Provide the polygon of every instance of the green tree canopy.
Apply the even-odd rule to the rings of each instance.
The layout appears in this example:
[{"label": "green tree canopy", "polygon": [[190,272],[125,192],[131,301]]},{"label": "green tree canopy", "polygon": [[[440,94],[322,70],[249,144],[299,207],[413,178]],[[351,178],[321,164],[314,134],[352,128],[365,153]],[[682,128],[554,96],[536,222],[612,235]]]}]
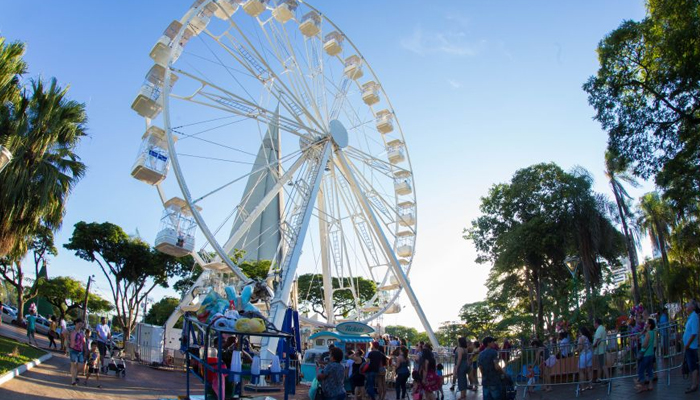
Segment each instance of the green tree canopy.
[{"label": "green tree canopy", "polygon": [[87,261],[96,263],[108,281],[120,326],[123,326],[127,336],[131,333],[139,314],[141,304],[156,286],[168,287],[168,279],[189,270],[191,266],[191,258],[178,259],[157,251],[139,239],[130,237],[118,226],[109,222],[101,223],[78,222],[72,236],[64,247],[74,251],[77,256]]},{"label": "green tree canopy", "polygon": [[[65,315],[76,309],[82,310],[85,297],[85,288],[81,282],[69,277],[60,276],[39,282],[38,290],[38,294],[46,299],[54,308],[59,316],[65,318]],[[87,306],[90,313],[101,313],[109,311],[113,308],[110,302],[106,300],[94,293],[89,293]]]},{"label": "green tree canopy", "polygon": [[418,331],[415,328],[398,325],[390,326],[385,327],[385,332],[390,335],[395,336],[401,339],[406,339],[410,344],[416,343],[416,339],[418,335]]},{"label": "green tree canopy", "polygon": [[582,88],[589,94],[589,102],[596,111],[595,117],[609,134],[609,146],[622,157],[632,161],[635,174],[645,178],[655,176],[662,187],[674,189],[673,195],[680,210],[688,206],[696,207],[700,195],[700,169],[697,161],[700,156],[700,29],[700,5],[698,0],[648,0],[646,17],[640,21],[625,21],[601,41],[598,47],[600,67],[596,75],[589,78]]},{"label": "green tree canopy", "polygon": [[155,325],[164,325],[167,320],[170,316],[175,310],[179,304],[179,299],[171,297],[164,297],[159,301],[153,304],[150,309],[147,313],[144,320],[145,323]]},{"label": "green tree canopy", "polygon": [[[353,278],[351,282],[350,278],[338,278],[334,277],[332,283],[334,291],[333,296],[334,315],[338,317],[347,317],[351,311],[355,309],[355,300],[352,291],[353,285],[357,293],[358,301],[362,304],[366,303],[375,295],[377,286],[375,282],[361,277]],[[299,301],[302,309],[311,310],[327,318],[327,311],[324,306],[324,297],[323,278],[321,274],[305,274],[298,277],[297,281],[299,294]]]}]

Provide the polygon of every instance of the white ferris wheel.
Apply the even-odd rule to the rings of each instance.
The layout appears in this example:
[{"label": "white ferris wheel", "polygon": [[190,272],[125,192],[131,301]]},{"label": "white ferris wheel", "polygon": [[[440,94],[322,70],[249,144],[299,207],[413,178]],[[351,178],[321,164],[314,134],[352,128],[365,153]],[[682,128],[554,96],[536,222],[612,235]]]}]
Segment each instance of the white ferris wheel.
[{"label": "white ferris wheel", "polygon": [[[245,250],[245,258],[272,260],[267,282],[273,294],[267,310],[271,321],[279,327],[289,303],[295,277],[306,272],[321,274],[327,324],[340,322],[333,314],[333,293],[344,290],[351,295],[353,306],[343,319],[369,322],[384,314],[400,312],[399,295],[404,291],[430,335],[434,336],[408,280],[412,265],[417,227],[416,200],[411,164],[401,127],[387,95],[375,73],[351,40],[322,13],[302,0],[197,0],[183,17],[171,23],[149,53],[154,63],[131,107],[146,120],[147,129],[131,175],[157,188],[165,209],[155,247],[176,257],[191,254],[204,269],[210,285],[225,273],[242,285],[249,281],[229,255],[235,250]],[[360,277],[376,282],[377,291],[371,298],[361,297],[357,282]],[[195,248],[197,227],[206,245]],[[177,197],[167,198],[166,191],[178,193]],[[198,295],[190,293],[185,303]]]}]

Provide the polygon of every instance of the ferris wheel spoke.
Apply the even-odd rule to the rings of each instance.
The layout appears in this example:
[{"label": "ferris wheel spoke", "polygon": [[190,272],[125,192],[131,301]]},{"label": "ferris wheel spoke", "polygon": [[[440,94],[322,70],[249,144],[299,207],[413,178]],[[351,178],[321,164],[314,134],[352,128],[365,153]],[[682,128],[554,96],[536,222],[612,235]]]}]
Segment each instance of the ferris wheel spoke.
[{"label": "ferris wheel spoke", "polygon": [[[231,20],[229,20],[230,24],[240,35],[242,40],[237,40],[228,30],[218,38],[211,36],[239,62],[252,72],[260,81],[264,85],[271,85],[277,90],[269,90],[280,101],[286,100],[285,104],[290,103],[290,112],[295,113],[299,110],[304,114],[310,125],[314,125],[319,129],[324,129],[323,125],[309,113],[303,105],[305,103],[285,85],[239,26]],[[220,40],[220,37],[226,37],[234,48],[232,49]]]}]

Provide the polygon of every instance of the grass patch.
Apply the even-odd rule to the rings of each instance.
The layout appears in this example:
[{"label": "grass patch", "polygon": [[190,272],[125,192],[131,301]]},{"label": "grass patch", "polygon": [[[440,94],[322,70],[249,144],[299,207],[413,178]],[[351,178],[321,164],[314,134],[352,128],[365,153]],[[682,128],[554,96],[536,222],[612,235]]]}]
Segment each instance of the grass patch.
[{"label": "grass patch", "polygon": [[0,375],[5,373],[26,363],[42,356],[46,353],[28,345],[5,337],[0,337]]}]

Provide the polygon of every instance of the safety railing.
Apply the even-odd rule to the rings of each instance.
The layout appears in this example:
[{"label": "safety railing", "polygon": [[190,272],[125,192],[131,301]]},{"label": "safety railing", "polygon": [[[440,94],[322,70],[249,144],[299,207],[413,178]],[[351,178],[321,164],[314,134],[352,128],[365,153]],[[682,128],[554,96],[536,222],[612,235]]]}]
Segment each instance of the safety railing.
[{"label": "safety railing", "polygon": [[[514,348],[508,351],[501,351],[502,365],[505,371],[512,379],[524,398],[530,393],[536,390],[549,390],[554,387],[571,386],[577,398],[581,392],[592,386],[594,381],[601,381],[607,384],[607,393],[611,393],[614,381],[638,377],[639,362],[637,356],[643,339],[642,332],[633,331],[628,333],[611,333],[599,344],[594,342],[582,349],[575,341],[545,345],[540,347]],[[655,328],[655,347],[653,351],[655,358],[654,376],[665,372],[666,384],[670,385],[671,371],[681,367],[683,360],[681,333],[677,324]]]}]

